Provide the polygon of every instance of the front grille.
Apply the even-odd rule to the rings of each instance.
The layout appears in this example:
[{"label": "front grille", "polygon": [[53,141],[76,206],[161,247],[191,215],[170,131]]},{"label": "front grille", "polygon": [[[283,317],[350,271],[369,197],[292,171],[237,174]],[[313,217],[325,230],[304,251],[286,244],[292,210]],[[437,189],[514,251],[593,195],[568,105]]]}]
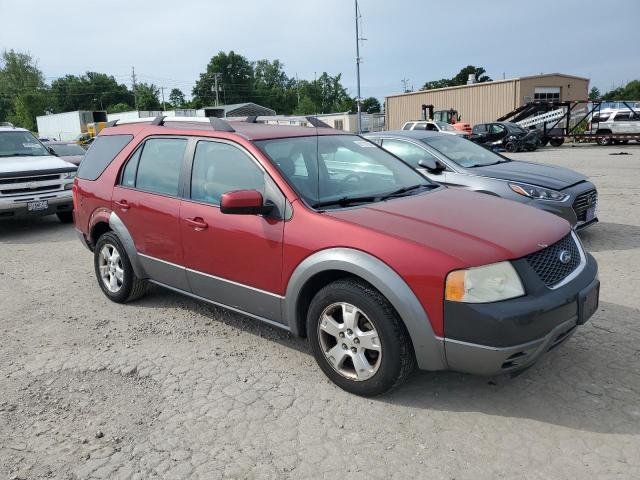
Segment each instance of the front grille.
[{"label": "front grille", "polygon": [[587,220],[586,218],[587,210],[593,206],[597,205],[598,196],[596,190],[592,189],[581,194],[577,196],[572,206],[578,220],[583,222]]},{"label": "front grille", "polygon": [[[525,257],[527,261],[547,287],[552,287],[559,283],[574,271],[581,263],[580,251],[571,233],[556,243]],[[562,263],[561,259],[561,254],[566,251],[570,256],[568,263]]]},{"label": "front grille", "polygon": [[54,174],[52,175],[44,175],[24,177],[8,178],[0,178],[0,185],[7,185],[19,183],[23,183],[45,181],[58,180],[61,176],[58,174]]},{"label": "front grille", "polygon": [[28,194],[46,191],[53,191],[61,189],[63,187],[60,185],[45,185],[43,186],[39,186],[32,188],[20,188],[14,189],[0,190],[0,195],[8,196],[17,195]]}]

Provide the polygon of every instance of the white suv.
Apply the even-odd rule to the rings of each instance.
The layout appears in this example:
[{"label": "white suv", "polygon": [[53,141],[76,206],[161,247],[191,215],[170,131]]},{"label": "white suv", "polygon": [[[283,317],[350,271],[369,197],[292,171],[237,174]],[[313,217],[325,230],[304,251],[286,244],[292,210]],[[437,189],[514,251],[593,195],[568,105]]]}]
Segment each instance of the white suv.
[{"label": "white suv", "polygon": [[28,130],[14,127],[9,124],[1,124],[0,129],[0,219],[48,215],[55,213],[63,224],[73,222],[72,187],[77,167],[55,156]]},{"label": "white suv", "polygon": [[[604,109],[599,112],[595,112],[590,121],[590,125],[588,129],[591,133],[603,135],[610,134],[620,134],[625,135],[636,134],[640,134],[640,109],[632,111],[628,109]],[[610,137],[601,137],[596,141],[601,145],[609,145],[613,143],[619,143],[624,144],[628,143],[629,139],[617,139]]]},{"label": "white suv", "polygon": [[465,131],[458,130],[451,125],[445,122],[432,120],[423,120],[419,121],[413,121],[407,122],[403,125],[402,130],[421,130],[434,131],[453,135],[457,135],[465,137],[468,136]]}]

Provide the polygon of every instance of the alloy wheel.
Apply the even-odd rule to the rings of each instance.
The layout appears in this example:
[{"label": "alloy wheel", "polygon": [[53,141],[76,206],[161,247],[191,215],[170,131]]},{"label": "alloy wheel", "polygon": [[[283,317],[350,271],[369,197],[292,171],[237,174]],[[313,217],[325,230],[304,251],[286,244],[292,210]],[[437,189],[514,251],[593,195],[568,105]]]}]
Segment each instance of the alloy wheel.
[{"label": "alloy wheel", "polygon": [[114,245],[108,243],[104,245],[100,251],[98,259],[100,276],[105,286],[110,292],[115,293],[119,292],[122,287],[124,278],[124,271],[121,257],[118,251]]},{"label": "alloy wheel", "polygon": [[349,303],[340,302],[329,305],[322,313],[318,326],[318,337],[322,351],[332,368],[342,376],[351,380],[362,381],[369,379],[378,371],[382,358],[382,348],[379,335],[374,325],[360,309]]}]

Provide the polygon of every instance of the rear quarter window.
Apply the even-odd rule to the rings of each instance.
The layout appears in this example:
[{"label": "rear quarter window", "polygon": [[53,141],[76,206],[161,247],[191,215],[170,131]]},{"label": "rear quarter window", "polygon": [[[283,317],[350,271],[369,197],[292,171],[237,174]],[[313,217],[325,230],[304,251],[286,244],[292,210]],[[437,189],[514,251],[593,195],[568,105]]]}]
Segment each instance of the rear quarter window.
[{"label": "rear quarter window", "polygon": [[97,179],[126,145],[132,141],[133,135],[103,135],[96,138],[87,152],[78,170],[77,175],[79,178],[92,181]]}]

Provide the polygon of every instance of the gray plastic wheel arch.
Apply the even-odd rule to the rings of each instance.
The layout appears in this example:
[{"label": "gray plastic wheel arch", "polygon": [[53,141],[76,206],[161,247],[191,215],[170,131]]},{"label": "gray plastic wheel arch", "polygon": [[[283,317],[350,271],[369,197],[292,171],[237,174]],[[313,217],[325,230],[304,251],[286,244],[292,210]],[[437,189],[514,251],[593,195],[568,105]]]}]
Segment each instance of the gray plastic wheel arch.
[{"label": "gray plastic wheel arch", "polygon": [[375,257],[358,250],[346,248],[331,248],[313,254],[300,263],[291,276],[283,304],[284,318],[293,334],[300,334],[297,318],[297,302],[304,285],[315,275],[325,271],[336,270],[344,271],[360,277],[372,285],[383,294],[396,310],[405,324],[411,338],[419,368],[423,370],[441,370],[447,367],[442,339],[435,335],[428,317],[422,306],[413,292],[402,278],[390,267]]},{"label": "gray plastic wheel arch", "polygon": [[109,219],[109,225],[112,231],[116,233],[126,252],[134,272],[138,278],[147,278],[147,275],[141,263],[132,237],[127,228],[115,212],[111,212]]}]

